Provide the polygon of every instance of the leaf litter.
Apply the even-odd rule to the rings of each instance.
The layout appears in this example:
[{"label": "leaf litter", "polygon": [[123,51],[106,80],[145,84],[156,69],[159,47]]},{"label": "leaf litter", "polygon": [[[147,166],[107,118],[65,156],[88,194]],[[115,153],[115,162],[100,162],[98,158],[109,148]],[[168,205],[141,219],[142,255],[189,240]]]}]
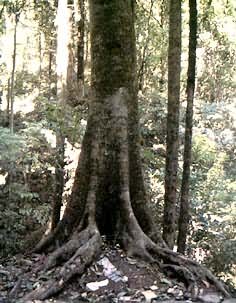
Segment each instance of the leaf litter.
[{"label": "leaf litter", "polygon": [[[168,303],[182,302],[187,303],[192,303],[191,294],[188,293],[183,283],[171,279],[163,275],[156,266],[144,263],[132,258],[127,257],[119,247],[112,248],[105,245],[103,254],[100,259],[93,263],[82,276],[72,280],[66,289],[55,298],[43,301],[37,300],[31,302],[34,303],[48,302],[55,303],[133,303],[157,303],[161,302]],[[0,261],[0,303],[30,303],[21,300],[22,297],[33,289],[40,286],[43,281],[48,280],[56,274],[56,270],[45,272],[40,271],[46,259],[44,255],[34,254],[28,257],[20,255]],[[200,289],[198,296],[194,302],[209,303],[236,303],[236,299],[230,299],[224,300],[221,295],[210,289],[206,290]]]}]

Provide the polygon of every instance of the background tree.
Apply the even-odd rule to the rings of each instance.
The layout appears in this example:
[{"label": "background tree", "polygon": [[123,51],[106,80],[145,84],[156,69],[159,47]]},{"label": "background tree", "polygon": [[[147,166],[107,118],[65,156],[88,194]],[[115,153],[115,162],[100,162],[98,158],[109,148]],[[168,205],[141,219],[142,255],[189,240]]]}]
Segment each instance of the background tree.
[{"label": "background tree", "polygon": [[75,21],[77,22],[77,26],[78,30],[77,31],[78,35],[77,40],[77,78],[79,85],[83,87],[84,83],[84,61],[85,35],[85,22],[86,14],[85,5],[85,1],[83,0],[74,0],[75,16]]},{"label": "background tree", "polygon": [[15,79],[15,74],[16,58],[16,54],[17,34],[17,27],[22,9],[24,8],[25,2],[26,1],[20,1],[20,0],[13,3],[9,3],[8,8],[9,13],[14,15],[14,23],[15,21],[14,28],[13,46],[12,65],[11,80],[10,99],[10,124],[9,122],[11,133],[13,133],[14,129],[14,97],[15,91],[14,93]]},{"label": "background tree", "polygon": [[186,90],[187,96],[187,102],[185,130],[184,153],[182,183],[180,195],[180,208],[178,228],[179,230],[177,243],[178,247],[178,252],[184,253],[186,246],[186,239],[187,237],[190,212],[189,190],[190,184],[190,176],[192,141],[193,115],[193,105],[195,85],[196,54],[197,38],[197,5],[195,0],[189,0],[189,48],[188,67],[187,86]]},{"label": "background tree", "polygon": [[164,198],[165,202],[164,206],[163,227],[163,238],[169,247],[169,248],[173,249],[175,241],[176,221],[177,187],[178,158],[179,142],[179,113],[180,91],[180,82],[181,60],[181,0],[170,0],[169,21],[169,38],[168,61],[168,104],[167,127],[166,150],[166,161],[165,184],[165,194]]},{"label": "background tree", "polygon": [[63,123],[65,119],[64,112],[65,114],[65,105],[67,101],[67,77],[69,54],[70,31],[69,28],[69,14],[67,6],[67,0],[58,0],[57,23],[57,52],[56,56],[57,76],[57,111],[58,115],[59,123],[57,130],[56,139],[57,158],[55,172],[55,193],[52,217],[51,230],[55,229],[57,225],[60,220],[60,215],[62,203],[62,199],[64,187],[64,183],[65,139],[64,130],[65,124]]}]

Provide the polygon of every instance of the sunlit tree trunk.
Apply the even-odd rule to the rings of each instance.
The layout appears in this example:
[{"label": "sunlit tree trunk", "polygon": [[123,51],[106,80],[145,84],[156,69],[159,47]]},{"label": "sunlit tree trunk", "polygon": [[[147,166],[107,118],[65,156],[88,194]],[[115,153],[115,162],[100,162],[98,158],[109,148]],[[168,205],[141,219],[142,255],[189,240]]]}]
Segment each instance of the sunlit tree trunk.
[{"label": "sunlit tree trunk", "polygon": [[42,52],[42,42],[41,31],[39,31],[38,38],[38,43],[39,59],[39,92],[41,92],[42,80],[42,63],[43,59]]},{"label": "sunlit tree trunk", "polygon": [[57,225],[60,220],[60,215],[62,203],[62,199],[64,186],[64,157],[65,151],[64,120],[65,122],[64,113],[67,95],[67,80],[68,62],[69,54],[68,50],[69,38],[69,14],[67,6],[67,0],[58,0],[57,25],[57,52],[56,57],[57,79],[57,111],[58,127],[56,133],[56,148],[57,152],[56,156],[55,181],[55,188],[54,203],[53,207],[51,229],[53,230]]},{"label": "sunlit tree trunk", "polygon": [[50,38],[49,48],[48,57],[48,81],[49,79],[48,83],[49,99],[50,99],[52,93],[51,92],[51,88],[53,80],[52,79],[52,72],[53,56],[53,38]]},{"label": "sunlit tree trunk", "polygon": [[193,107],[195,84],[196,57],[197,35],[197,5],[196,0],[189,0],[189,15],[189,48],[188,67],[187,90],[186,88],[187,98],[186,120],[185,123],[185,134],[184,149],[183,168],[182,183],[180,197],[180,213],[178,227],[179,230],[177,243],[178,247],[178,252],[184,253],[186,246],[186,240],[187,236],[190,213],[189,188],[190,184],[190,173],[191,161],[192,139],[193,115]]},{"label": "sunlit tree trunk", "polygon": [[20,15],[17,13],[15,13],[14,17],[15,21],[14,28],[13,49],[12,64],[11,83],[10,98],[10,124],[9,122],[10,127],[10,131],[13,135],[14,129],[14,97],[15,76],[16,58],[16,51],[17,33],[17,27]]},{"label": "sunlit tree trunk", "polygon": [[9,127],[10,117],[10,106],[11,90],[11,80],[12,79],[8,78],[7,87],[7,102],[6,117],[7,124]]},{"label": "sunlit tree trunk", "polygon": [[176,216],[177,190],[178,153],[179,143],[179,110],[180,88],[181,55],[181,0],[170,0],[169,21],[169,38],[168,61],[168,104],[167,127],[166,152],[165,188],[163,228],[163,238],[171,250],[175,244]]}]

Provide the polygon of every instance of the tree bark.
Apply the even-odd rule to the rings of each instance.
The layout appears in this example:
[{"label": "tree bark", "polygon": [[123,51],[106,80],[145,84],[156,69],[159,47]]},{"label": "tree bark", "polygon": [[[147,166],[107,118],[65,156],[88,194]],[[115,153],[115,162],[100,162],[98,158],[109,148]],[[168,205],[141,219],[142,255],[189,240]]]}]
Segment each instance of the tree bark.
[{"label": "tree bark", "polygon": [[188,68],[187,89],[186,87],[187,99],[186,119],[185,124],[185,135],[184,150],[183,169],[182,182],[180,200],[180,213],[178,225],[179,232],[177,241],[178,247],[178,252],[185,254],[186,242],[187,237],[190,212],[189,189],[190,185],[190,174],[191,162],[192,140],[193,114],[194,91],[195,89],[196,52],[197,40],[197,5],[196,0],[189,0],[189,30],[189,47]]},{"label": "tree bark", "polygon": [[166,154],[165,184],[164,208],[163,227],[163,238],[169,247],[169,248],[173,249],[175,241],[176,219],[177,188],[178,157],[179,139],[179,109],[180,87],[181,56],[181,0],[170,0],[169,21],[169,38],[168,61],[168,106],[167,125]]}]

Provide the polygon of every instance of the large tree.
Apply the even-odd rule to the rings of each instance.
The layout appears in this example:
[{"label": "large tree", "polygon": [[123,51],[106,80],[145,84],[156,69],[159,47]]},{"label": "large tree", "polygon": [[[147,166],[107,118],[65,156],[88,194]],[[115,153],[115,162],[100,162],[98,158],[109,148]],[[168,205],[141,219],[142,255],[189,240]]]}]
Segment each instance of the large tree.
[{"label": "large tree", "polygon": [[[224,289],[211,273],[194,262],[164,247],[164,243],[155,231],[147,206],[142,173],[138,141],[138,108],[136,92],[136,68],[134,18],[134,0],[90,0],[91,35],[92,89],[86,133],[83,140],[81,152],[71,196],[63,216],[56,229],[40,242],[35,250],[40,251],[50,248],[54,250],[49,254],[44,270],[61,264],[61,268],[55,280],[50,281],[30,294],[26,299],[44,299],[60,291],[73,276],[82,274],[87,266],[97,257],[101,250],[101,235],[105,235],[120,242],[127,254],[138,257],[150,262],[156,262],[162,270],[171,270],[185,278],[187,283],[192,284],[201,279],[207,279],[214,283],[225,293]],[[154,236],[159,245],[154,243],[149,236]]]}]

